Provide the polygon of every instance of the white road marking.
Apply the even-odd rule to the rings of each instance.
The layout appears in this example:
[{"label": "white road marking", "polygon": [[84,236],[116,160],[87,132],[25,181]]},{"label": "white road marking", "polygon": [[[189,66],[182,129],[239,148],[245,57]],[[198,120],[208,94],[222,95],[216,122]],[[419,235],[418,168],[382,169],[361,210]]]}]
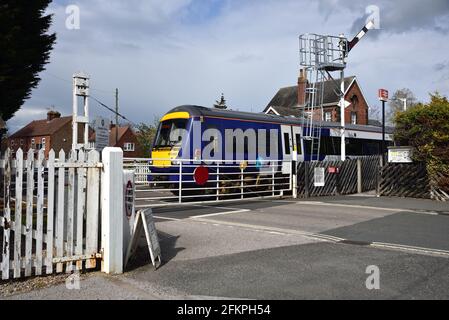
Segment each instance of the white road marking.
[{"label": "white road marking", "polygon": [[209,208],[223,210],[236,210],[234,211],[241,210],[246,210],[251,211],[250,209],[246,209],[233,207],[221,207],[217,206],[203,205],[197,204],[199,205],[192,205],[192,207]]},{"label": "white road marking", "polygon": [[257,225],[224,221],[215,220],[211,219],[206,219],[198,218],[194,221],[199,221],[204,223],[209,224],[220,226],[232,226],[244,228],[249,229],[260,232],[274,233],[285,235],[283,236],[293,235],[297,235],[317,239],[321,241],[331,242],[335,242],[344,239],[341,239],[334,237],[323,236],[308,232],[295,230],[291,229],[287,229],[272,227]]},{"label": "white road marking", "polygon": [[184,219],[171,218],[158,216],[157,216],[153,216],[154,218],[163,220],[176,221],[180,221]]},{"label": "white road marking", "polygon": [[248,209],[241,209],[239,210],[229,211],[217,213],[201,215],[197,216],[190,217],[189,219],[200,219],[210,217],[225,215],[241,213],[248,212],[252,211]]},{"label": "white road marking", "polygon": [[377,248],[384,248],[397,250],[402,251],[407,251],[419,253],[424,254],[430,254],[442,256],[449,257],[449,251],[445,250],[427,248],[411,246],[395,244],[387,243],[374,242],[369,246]]},{"label": "white road marking", "polygon": [[432,211],[423,211],[410,209],[400,208],[390,208],[374,207],[370,206],[354,205],[347,204],[333,203],[328,203],[316,201],[298,201],[297,204],[309,205],[322,206],[343,207],[353,208],[366,209],[376,210],[380,211],[399,212],[409,212],[422,214],[433,215],[440,215],[440,213]]}]

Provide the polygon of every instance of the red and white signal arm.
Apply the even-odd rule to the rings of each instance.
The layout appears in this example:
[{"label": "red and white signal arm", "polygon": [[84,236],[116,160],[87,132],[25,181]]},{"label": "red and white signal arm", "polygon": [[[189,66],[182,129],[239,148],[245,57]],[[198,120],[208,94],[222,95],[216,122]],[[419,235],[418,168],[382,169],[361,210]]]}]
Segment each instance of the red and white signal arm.
[{"label": "red and white signal arm", "polygon": [[382,101],[388,101],[389,97],[389,91],[385,89],[379,89],[379,100]]}]

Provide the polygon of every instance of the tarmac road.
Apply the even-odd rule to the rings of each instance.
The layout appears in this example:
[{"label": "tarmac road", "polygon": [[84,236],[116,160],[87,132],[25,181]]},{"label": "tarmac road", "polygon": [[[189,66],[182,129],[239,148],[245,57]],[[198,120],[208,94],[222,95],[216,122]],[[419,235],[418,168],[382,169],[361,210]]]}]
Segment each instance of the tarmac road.
[{"label": "tarmac road", "polygon": [[[131,270],[124,275],[111,277],[93,273],[81,282],[81,290],[69,291],[61,285],[12,296],[13,299],[69,298],[74,299],[96,298],[153,299],[196,299],[200,298],[217,299],[229,298],[252,299],[449,299],[449,205],[431,201],[363,196],[312,199],[308,201],[266,200],[159,208],[154,210],[162,249],[164,264],[157,272],[148,264],[148,254],[143,250],[133,262]],[[380,273],[380,290],[367,290],[367,266],[378,266]]]}]

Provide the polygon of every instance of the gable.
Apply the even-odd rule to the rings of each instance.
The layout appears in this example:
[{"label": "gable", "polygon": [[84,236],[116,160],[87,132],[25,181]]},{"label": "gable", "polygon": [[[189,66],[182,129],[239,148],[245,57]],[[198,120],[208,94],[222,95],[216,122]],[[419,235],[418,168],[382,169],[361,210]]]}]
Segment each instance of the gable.
[{"label": "gable", "polygon": [[[298,86],[292,86],[280,89],[270,102],[265,109],[264,112],[268,111],[270,107],[298,108]],[[331,80],[330,80],[317,84],[317,90],[324,90],[323,104],[338,104],[339,100],[339,84]],[[356,76],[345,78],[345,93],[349,90],[354,83],[357,83]]]}]

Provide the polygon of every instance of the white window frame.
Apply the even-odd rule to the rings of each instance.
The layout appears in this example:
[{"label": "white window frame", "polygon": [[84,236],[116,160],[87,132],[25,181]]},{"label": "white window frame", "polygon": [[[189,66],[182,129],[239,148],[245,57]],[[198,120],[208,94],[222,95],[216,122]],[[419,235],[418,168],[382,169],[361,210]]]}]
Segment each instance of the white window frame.
[{"label": "white window frame", "polygon": [[124,143],[124,148],[123,148],[125,152],[134,152],[135,150],[135,143],[127,142],[128,143]]},{"label": "white window frame", "polygon": [[356,125],[358,120],[358,117],[356,112],[352,112],[351,115],[351,124]]},{"label": "white window frame", "polygon": [[[333,121],[332,120],[332,112],[330,111],[328,111],[324,113],[324,121],[329,122]],[[328,118],[329,115],[329,120]]]}]

